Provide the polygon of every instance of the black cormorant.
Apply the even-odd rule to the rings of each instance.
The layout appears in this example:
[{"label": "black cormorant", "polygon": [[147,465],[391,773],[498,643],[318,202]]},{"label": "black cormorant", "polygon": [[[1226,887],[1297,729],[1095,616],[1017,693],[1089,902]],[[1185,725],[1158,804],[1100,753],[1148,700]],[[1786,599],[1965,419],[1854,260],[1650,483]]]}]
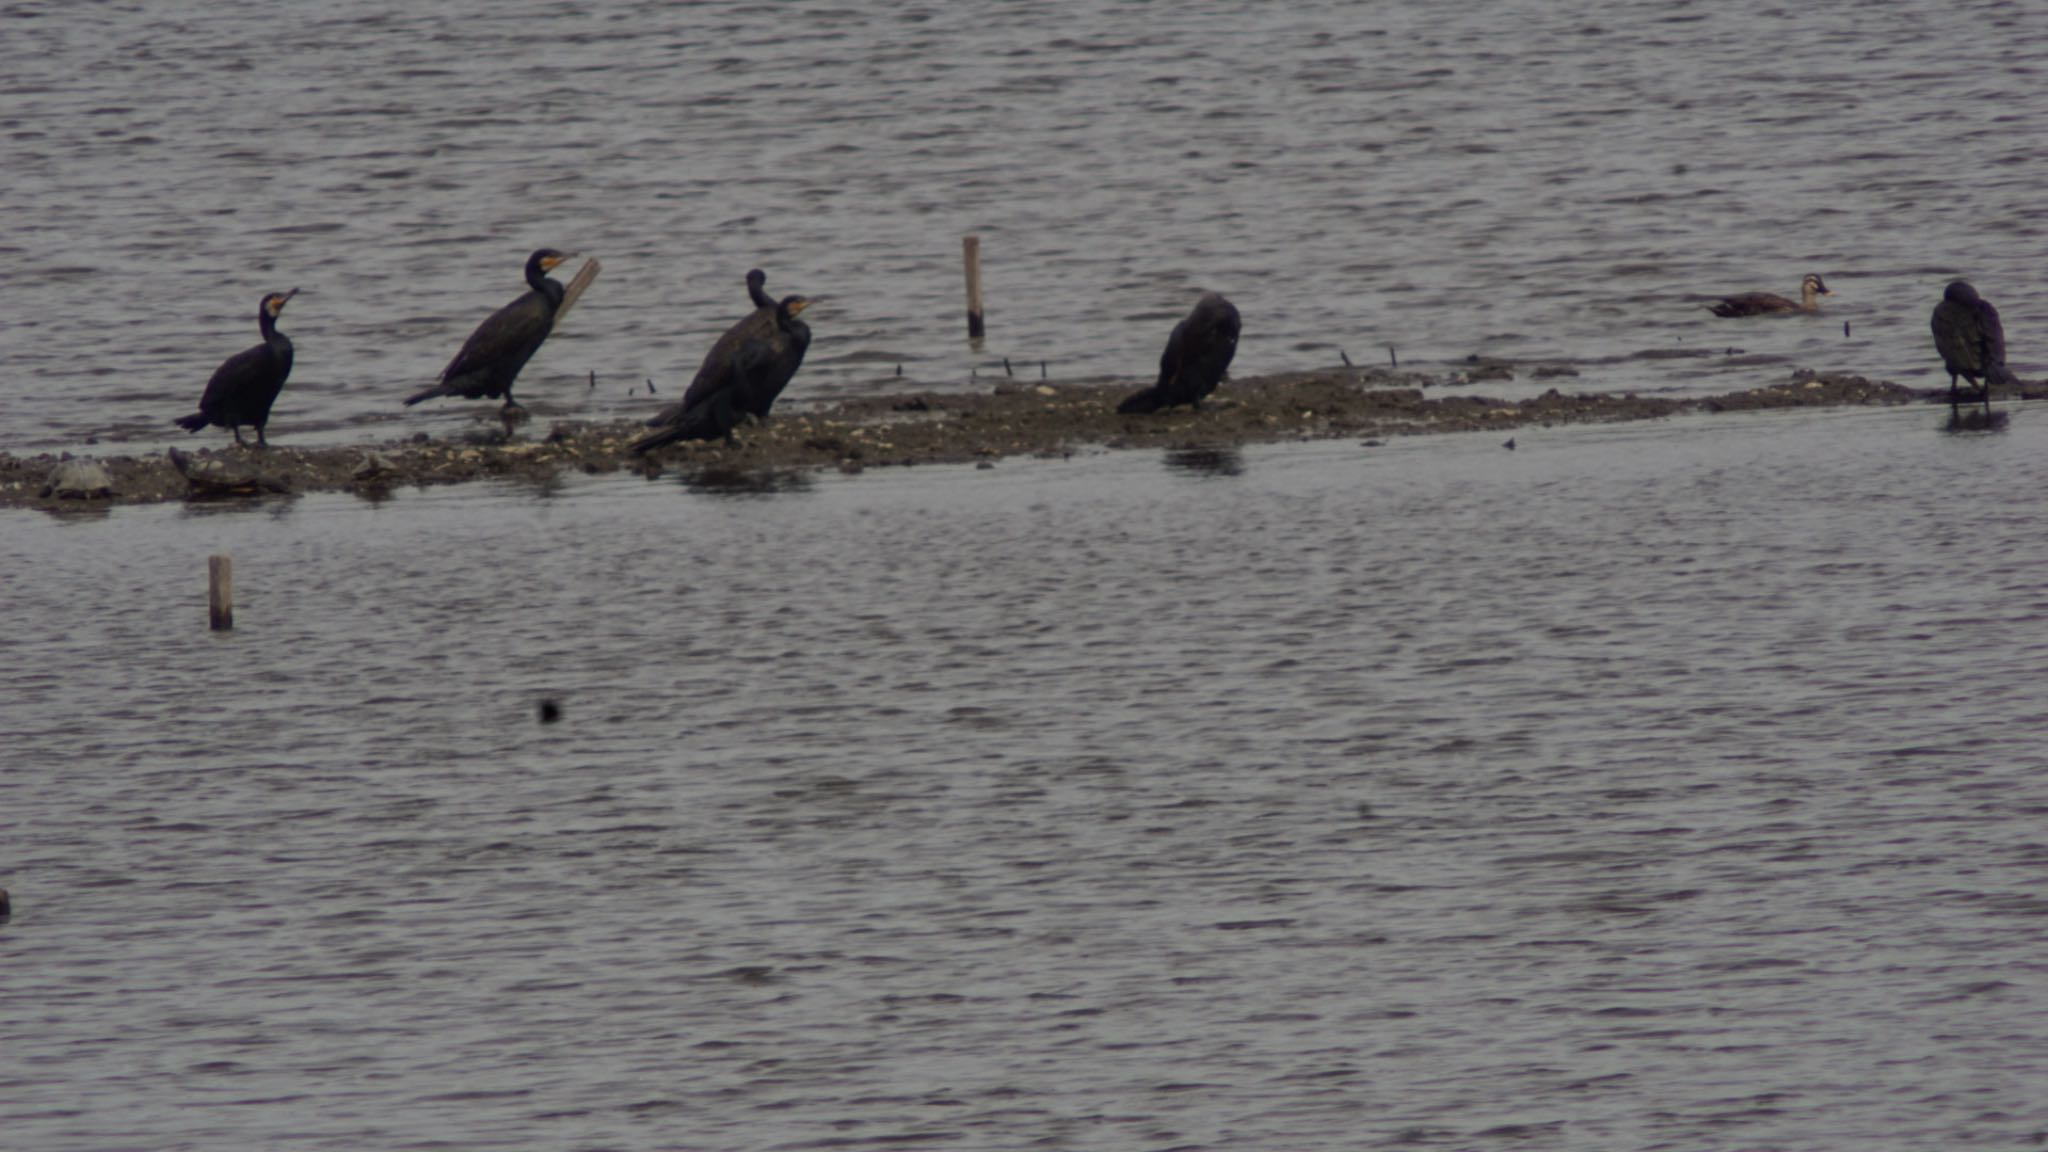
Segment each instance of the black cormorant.
[{"label": "black cormorant", "polygon": [[801,366],[811,338],[809,326],[797,317],[812,303],[806,296],[790,295],[777,302],[770,300],[762,287],[766,278],[755,271],[748,275],[748,288],[758,307],[727,330],[709,351],[683,397],[648,421],[656,430],[632,444],[632,452],[641,453],[682,440],[732,439],[733,430],[746,415],[765,420],[774,402]]},{"label": "black cormorant", "polygon": [[1819,310],[1818,297],[1832,294],[1819,274],[1808,274],[1803,279],[1801,287],[1801,299],[1796,301],[1771,293],[1748,293],[1728,297],[1707,306],[1717,317],[1745,317],[1759,315],[1800,312],[1811,313]]},{"label": "black cormorant", "polygon": [[1942,301],[1933,309],[1931,324],[1935,345],[1951,378],[1951,410],[1959,405],[1958,377],[1981,384],[1981,399],[1989,412],[1991,386],[2008,386],[2016,382],[2006,366],[2005,340],[1998,311],[1967,282],[1959,280],[1948,284]]},{"label": "black cormorant", "polygon": [[565,290],[562,284],[544,275],[574,255],[543,248],[532,253],[524,267],[528,291],[490,316],[475,330],[443,372],[439,382],[405,399],[408,406],[436,397],[451,396],[471,399],[504,397],[506,408],[518,407],[511,393],[517,376],[551,332]]},{"label": "black cormorant", "polygon": [[1174,327],[1162,356],[1158,383],[1127,398],[1118,406],[1119,413],[1148,413],[1183,404],[1199,409],[1200,402],[1217,388],[1233,358],[1241,328],[1238,310],[1222,294],[1210,293],[1203,296],[1188,315]]},{"label": "black cormorant", "polygon": [[244,444],[240,428],[244,423],[255,427],[259,446],[267,446],[265,428],[270,410],[286,381],[293,365],[294,351],[291,340],[275,328],[277,318],[298,289],[294,288],[286,293],[265,295],[259,304],[258,323],[264,342],[228,358],[213,374],[204,391],[197,413],[176,419],[176,423],[194,433],[210,425],[230,427],[238,444]]}]

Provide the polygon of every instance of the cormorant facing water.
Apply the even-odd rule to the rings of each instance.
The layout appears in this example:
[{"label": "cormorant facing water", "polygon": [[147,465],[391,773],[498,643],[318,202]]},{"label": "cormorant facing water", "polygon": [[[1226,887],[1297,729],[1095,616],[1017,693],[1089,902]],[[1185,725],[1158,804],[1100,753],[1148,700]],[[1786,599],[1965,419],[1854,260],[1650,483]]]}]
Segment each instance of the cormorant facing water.
[{"label": "cormorant facing water", "polygon": [[744,416],[766,419],[774,402],[799,369],[811,339],[810,327],[798,318],[812,300],[797,294],[775,301],[764,292],[765,275],[756,270],[749,273],[746,282],[757,309],[730,327],[712,346],[682,399],[670,405],[648,422],[657,429],[630,446],[638,454],[681,440],[732,439],[732,431]]},{"label": "cormorant facing water", "polygon": [[551,332],[565,290],[562,284],[544,275],[574,255],[543,248],[532,253],[524,267],[528,291],[487,318],[468,339],[441,375],[440,382],[405,399],[408,406],[436,397],[449,396],[472,399],[504,397],[507,409],[517,407],[511,391],[517,376]]},{"label": "cormorant facing water", "polygon": [[1233,358],[1240,332],[1240,316],[1235,306],[1219,293],[1204,294],[1188,315],[1174,327],[1162,355],[1158,383],[1134,394],[1119,404],[1119,413],[1148,413],[1183,404],[1199,409],[1200,402],[1217,388]]},{"label": "cormorant facing water", "polygon": [[240,428],[244,423],[255,427],[259,446],[267,446],[265,428],[270,410],[290,374],[294,356],[292,341],[275,327],[278,316],[299,290],[295,288],[285,293],[264,295],[259,305],[258,322],[264,342],[228,358],[213,374],[204,391],[197,413],[176,419],[177,424],[194,433],[212,424],[231,428],[237,444],[244,444]]},{"label": "cormorant facing water", "polygon": [[1993,385],[2006,386],[2016,382],[2005,365],[2006,349],[1999,312],[1967,282],[1959,280],[1948,284],[1942,301],[1933,309],[1931,324],[1935,345],[1951,378],[1952,411],[1959,405],[1958,376],[1976,385],[1981,381],[1981,397],[1987,412],[1990,408],[1990,390]]},{"label": "cormorant facing water", "polygon": [[1803,279],[1801,287],[1801,301],[1796,301],[1771,293],[1748,293],[1728,297],[1707,306],[1717,317],[1738,317],[1797,312],[1811,313],[1819,310],[1818,297],[1832,294],[1819,274],[1808,274]]}]

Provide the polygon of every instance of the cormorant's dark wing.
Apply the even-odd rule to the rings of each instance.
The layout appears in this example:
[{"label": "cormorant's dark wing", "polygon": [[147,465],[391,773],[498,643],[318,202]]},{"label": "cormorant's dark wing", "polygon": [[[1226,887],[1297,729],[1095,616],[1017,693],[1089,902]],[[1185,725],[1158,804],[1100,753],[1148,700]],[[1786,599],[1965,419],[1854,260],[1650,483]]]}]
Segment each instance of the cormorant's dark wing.
[{"label": "cormorant's dark wing", "polygon": [[767,338],[775,329],[773,309],[757,309],[731,326],[714,344],[705,357],[696,375],[684,394],[679,411],[688,411],[718,392],[734,387],[738,379],[734,373],[734,368],[746,345],[756,340]]},{"label": "cormorant's dark wing", "polygon": [[2006,348],[2001,319],[1997,310],[1989,301],[1980,299],[1977,304],[1980,346],[1986,367],[2005,364]]},{"label": "cormorant's dark wing", "polygon": [[[1945,299],[1935,307],[1932,319],[1932,328],[1937,350],[1950,374],[1976,376],[1982,372],[1984,365],[1984,317],[1978,309],[1967,303]],[[2001,328],[1997,336],[1997,343],[2002,353],[2003,339]]]},{"label": "cormorant's dark wing", "polygon": [[555,311],[554,305],[539,292],[530,290],[487,318],[472,334],[441,375],[444,385],[480,371],[497,375],[515,375],[534,354],[551,332]]},{"label": "cormorant's dark wing", "polygon": [[739,410],[766,419],[773,404],[800,368],[810,341],[809,327],[795,319],[787,330],[777,324],[771,328],[770,337],[763,348],[755,352],[738,403]]},{"label": "cormorant's dark wing", "polygon": [[1241,318],[1235,306],[1220,299],[1204,306],[1205,320],[1205,373],[1211,381],[1211,387],[1222,378],[1234,357],[1241,330]]},{"label": "cormorant's dark wing", "polygon": [[236,405],[244,394],[261,386],[271,369],[272,357],[268,343],[257,345],[236,354],[221,364],[211,376],[200,401],[200,411],[214,413],[224,405]]},{"label": "cormorant's dark wing", "polygon": [[1161,357],[1159,378],[1155,386],[1171,403],[1177,402],[1178,384],[1184,368],[1189,321],[1184,319],[1174,326]]}]

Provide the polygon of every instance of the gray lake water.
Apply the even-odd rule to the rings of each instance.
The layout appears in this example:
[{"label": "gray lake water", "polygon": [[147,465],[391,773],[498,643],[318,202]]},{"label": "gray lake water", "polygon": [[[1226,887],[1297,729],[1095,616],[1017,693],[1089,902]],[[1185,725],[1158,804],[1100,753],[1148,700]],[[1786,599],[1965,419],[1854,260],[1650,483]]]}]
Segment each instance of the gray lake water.
[{"label": "gray lake water", "polygon": [[[262,5],[157,1],[0,4],[0,147],[7,315],[0,334],[0,449],[162,443],[222,358],[254,342],[253,312],[263,292],[303,287],[286,317],[300,360],[272,430],[298,442],[461,426],[474,404],[401,412],[397,399],[434,377],[478,320],[518,292],[523,255],[545,244],[597,254],[606,272],[523,378],[521,396],[544,416],[644,416],[686,381],[715,335],[745,311],[742,274],[761,265],[774,289],[829,297],[811,316],[818,339],[790,404],[881,386],[984,387],[1003,365],[1056,380],[1142,376],[1154,368],[1166,330],[1204,288],[1228,292],[1246,316],[1239,374],[1387,360],[1438,367],[1474,354],[1578,359],[1584,388],[1698,393],[1776,382],[1797,366],[1932,383],[1927,314],[1951,276],[1969,276],[2005,310],[2015,366],[2038,372],[2048,312],[2037,289],[2048,29],[2018,5],[1443,2],[870,4],[330,0]],[[1738,290],[1794,291],[1805,271],[1822,271],[1837,293],[1823,317],[1745,324],[1710,319],[1701,301]],[[979,351],[963,339],[960,236],[983,237],[991,335]]]},{"label": "gray lake water", "polygon": [[[2002,435],[1942,436],[1933,409],[1784,414],[1463,437],[719,481],[619,477],[62,518],[0,512],[0,876],[17,910],[0,928],[0,1148],[31,1150],[1048,1148],[2014,1148],[2048,1133],[2044,663],[2048,417],[2023,404]],[[1968,275],[2004,310],[2017,368],[2038,373],[2043,26],[2021,7],[1432,4],[1144,5],[0,3],[1,449],[160,446],[221,359],[253,341],[256,299],[290,285],[299,365],[270,430],[290,442],[458,430],[465,405],[401,411],[544,244],[587,250],[606,271],[519,387],[542,416],[637,416],[672,394],[743,303],[743,271],[825,298],[792,404],[875,387],[985,388],[1005,357],[1056,380],[1143,376],[1198,289],[1227,291],[1247,317],[1239,374],[1382,359],[1447,368],[1473,353],[1577,360],[1580,387],[1694,393],[1774,383],[1801,365],[1932,384],[1925,316],[1948,278]],[[1708,295],[1793,288],[1815,269],[1838,291],[1823,317],[1734,325],[1706,317]],[[959,236],[984,237],[990,339],[962,339]],[[235,555],[238,629],[204,631],[205,556]]]},{"label": "gray lake water", "polygon": [[[1855,1148],[1868,1152],[2031,1145],[2048,1131],[2048,997],[2042,985],[2048,762],[2039,674],[2048,655],[2048,549],[2037,495],[2048,482],[2048,422],[2026,405],[2005,435],[1948,436],[1926,408],[1709,418],[1484,436],[1085,457],[718,485],[622,477],[402,493],[379,505],[335,495],[228,511],[139,506],[84,520],[2,513],[0,872],[17,912],[0,930],[0,1146],[44,1152],[248,1148]],[[205,630],[205,556],[236,557],[237,629]]]}]

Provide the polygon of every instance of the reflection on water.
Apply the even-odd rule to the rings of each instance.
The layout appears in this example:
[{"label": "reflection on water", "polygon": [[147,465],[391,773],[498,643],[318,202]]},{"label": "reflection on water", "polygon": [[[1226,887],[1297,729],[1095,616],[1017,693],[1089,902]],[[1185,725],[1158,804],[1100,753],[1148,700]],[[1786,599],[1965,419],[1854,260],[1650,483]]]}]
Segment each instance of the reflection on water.
[{"label": "reflection on water", "polygon": [[2003,431],[2010,426],[2010,411],[2002,409],[1987,410],[1979,407],[1953,410],[1942,425],[1943,430],[1954,433]]},{"label": "reflection on water", "polygon": [[[2048,485],[2048,423],[2023,406],[2004,436],[1942,436],[1919,410],[1780,414],[1525,432],[1513,454],[1488,435],[1245,449],[1242,461],[1136,452],[808,479],[801,500],[729,500],[726,488],[578,476],[546,501],[505,483],[268,503],[253,517],[134,507],[85,525],[0,513],[0,573],[11,616],[0,674],[0,879],[17,906],[0,939],[10,1013],[0,1013],[0,1128],[23,1149],[270,1147],[885,1147],[1796,1147],[1813,1141],[1879,1152],[2026,1144],[2039,1127],[2048,1007],[2014,978],[2039,958],[2039,822],[2048,794],[2035,690],[2047,613],[2048,534],[2032,494]],[[236,631],[206,632],[204,556],[235,555]],[[1967,478],[1977,498],[1899,476]]]},{"label": "reflection on water", "polygon": [[1243,474],[1243,452],[1237,447],[1192,447],[1166,450],[1163,458],[1165,465],[1172,470],[1200,476],[1219,477],[1233,477]]},{"label": "reflection on water", "polygon": [[713,467],[706,469],[681,473],[678,478],[682,487],[696,493],[718,496],[762,496],[809,492],[816,481],[813,471],[798,469],[754,469],[731,467]]}]

